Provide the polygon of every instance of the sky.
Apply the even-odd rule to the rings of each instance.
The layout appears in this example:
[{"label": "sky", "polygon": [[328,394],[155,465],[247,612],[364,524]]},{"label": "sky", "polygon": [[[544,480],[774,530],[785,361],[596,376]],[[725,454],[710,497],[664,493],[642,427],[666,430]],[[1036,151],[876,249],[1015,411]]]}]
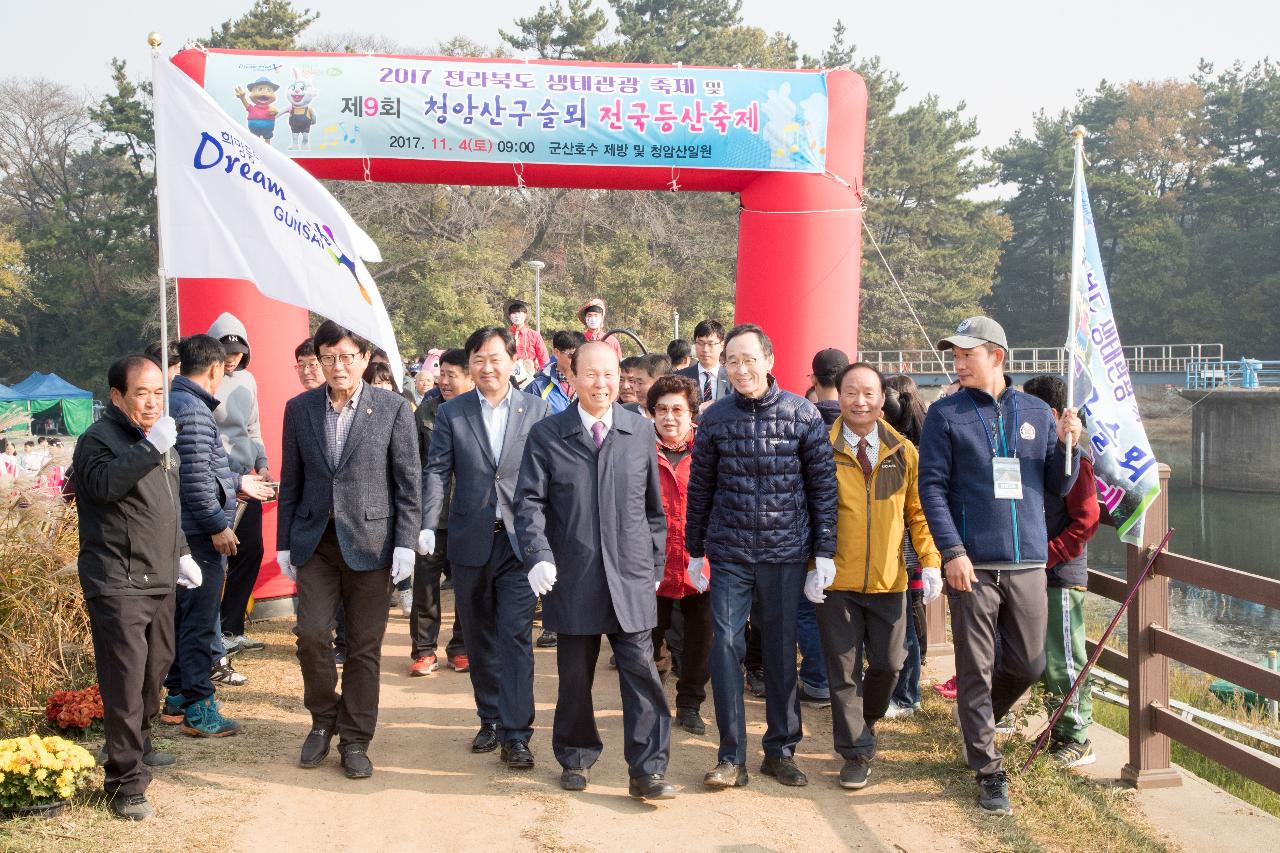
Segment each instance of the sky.
[{"label": "sky", "polygon": [[[880,55],[886,68],[897,71],[909,88],[904,98],[909,102],[934,92],[946,107],[964,102],[979,124],[981,147],[999,147],[1018,130],[1029,131],[1034,113],[1043,108],[1052,113],[1073,104],[1080,90],[1093,90],[1102,79],[1115,81],[1187,78],[1202,57],[1222,67],[1240,59],[1248,66],[1268,55],[1280,30],[1280,3],[1243,0],[1225,7],[1173,0],[1159,4],[1134,0],[1086,3],[979,0],[972,2],[822,2],[818,0],[743,0],[744,22],[793,36],[803,53],[818,54],[828,44],[835,19],[842,18],[860,55]],[[125,57],[137,78],[148,73],[147,32],[162,33],[166,50],[177,51],[187,39],[206,35],[213,24],[244,13],[253,0],[126,0],[62,0],[33,3],[2,0],[7,46],[0,54],[0,78],[42,76],[100,95],[107,88],[110,58]],[[296,0],[295,5],[320,11],[320,20],[305,34],[380,33],[411,44],[431,44],[459,34],[485,44],[498,44],[498,28],[512,29],[513,19],[532,13],[544,0],[484,0],[468,3],[455,0]]]}]

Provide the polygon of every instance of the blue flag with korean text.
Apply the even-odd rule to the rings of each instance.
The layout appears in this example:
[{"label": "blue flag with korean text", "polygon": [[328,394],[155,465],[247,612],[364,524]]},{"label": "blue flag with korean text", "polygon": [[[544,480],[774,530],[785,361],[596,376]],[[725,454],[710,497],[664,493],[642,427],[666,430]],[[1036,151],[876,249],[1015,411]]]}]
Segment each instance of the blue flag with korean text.
[{"label": "blue flag with korean text", "polygon": [[1160,492],[1158,465],[1146,434],[1119,334],[1099,251],[1099,245],[1081,163],[1078,158],[1075,178],[1077,189],[1075,194],[1076,240],[1082,239],[1083,251],[1073,251],[1077,266],[1072,275],[1075,325],[1066,344],[1073,357],[1074,385],[1072,405],[1078,407],[1085,424],[1085,435],[1093,461],[1099,501],[1109,511],[1121,539],[1129,544],[1141,545],[1145,512]]}]

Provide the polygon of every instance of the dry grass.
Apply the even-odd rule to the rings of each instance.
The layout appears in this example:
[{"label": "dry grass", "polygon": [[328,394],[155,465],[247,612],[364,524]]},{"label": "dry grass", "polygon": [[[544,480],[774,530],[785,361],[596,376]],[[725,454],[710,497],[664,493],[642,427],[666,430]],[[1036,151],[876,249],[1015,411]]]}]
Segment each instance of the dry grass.
[{"label": "dry grass", "polygon": [[75,514],[57,499],[26,492],[21,502],[14,501],[0,511],[0,708],[5,710],[0,729],[26,734],[33,717],[42,714],[47,696],[56,690],[86,687],[94,681],[89,623],[75,569],[78,540]]}]

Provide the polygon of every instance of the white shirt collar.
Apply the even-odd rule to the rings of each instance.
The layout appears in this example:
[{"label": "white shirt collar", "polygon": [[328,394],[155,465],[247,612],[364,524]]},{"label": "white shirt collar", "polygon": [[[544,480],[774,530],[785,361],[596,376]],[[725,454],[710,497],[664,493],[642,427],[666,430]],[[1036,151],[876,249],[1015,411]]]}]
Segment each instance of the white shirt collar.
[{"label": "white shirt collar", "polygon": [[867,436],[860,436],[854,432],[842,420],[842,434],[850,452],[856,453],[857,445],[860,438],[865,439],[868,445],[868,454],[873,458],[877,458],[880,445],[879,428],[878,423]]},{"label": "white shirt collar", "polygon": [[588,434],[590,434],[592,425],[598,421],[604,423],[606,432],[612,428],[613,418],[613,408],[612,406],[598,419],[588,413],[579,404],[578,409],[581,421]]},{"label": "white shirt collar", "polygon": [[508,382],[507,387],[507,393],[503,400],[496,406],[491,405],[479,387],[475,388],[475,392],[479,399],[483,407],[487,407],[496,411],[508,407],[512,398],[512,388]]}]

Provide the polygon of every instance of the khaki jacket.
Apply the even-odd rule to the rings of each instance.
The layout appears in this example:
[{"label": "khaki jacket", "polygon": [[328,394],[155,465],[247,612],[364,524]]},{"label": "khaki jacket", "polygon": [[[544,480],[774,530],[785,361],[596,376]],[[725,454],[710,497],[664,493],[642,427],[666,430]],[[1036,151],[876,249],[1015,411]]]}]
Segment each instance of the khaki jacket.
[{"label": "khaki jacket", "polygon": [[884,420],[878,422],[880,453],[868,483],[857,460],[855,450],[847,446],[842,433],[842,420],[837,420],[828,432],[834,456],[838,489],[836,579],[829,589],[865,593],[889,593],[906,591],[908,580],[903,551],[904,530],[908,528],[922,567],[941,567],[941,560],[928,528],[918,494],[918,454],[916,448]]}]

